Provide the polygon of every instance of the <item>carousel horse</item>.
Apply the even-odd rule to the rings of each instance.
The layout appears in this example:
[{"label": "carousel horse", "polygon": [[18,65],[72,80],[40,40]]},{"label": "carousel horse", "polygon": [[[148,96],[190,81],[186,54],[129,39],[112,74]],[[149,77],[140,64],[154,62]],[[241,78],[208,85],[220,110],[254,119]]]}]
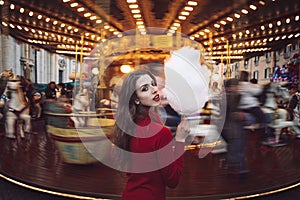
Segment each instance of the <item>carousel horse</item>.
[{"label": "carousel horse", "polygon": [[[293,112],[294,118],[292,122],[293,122],[293,126],[290,129],[292,133],[294,133],[297,138],[300,138],[300,103],[299,101],[296,107]],[[298,95],[300,99],[300,95],[298,93]]]},{"label": "carousel horse", "polygon": [[14,139],[17,135],[17,131],[20,131],[20,134],[23,139],[25,135],[24,132],[29,133],[31,130],[31,123],[30,108],[28,103],[22,90],[21,82],[18,80],[9,80],[7,84],[7,88],[9,95],[9,100],[7,101],[7,105],[8,109],[6,113],[5,127],[6,133],[6,137]]},{"label": "carousel horse", "polygon": [[[261,107],[263,111],[267,117],[268,127],[274,129],[275,137],[277,144],[279,140],[283,133],[289,133],[285,130],[289,130],[293,125],[293,123],[287,120],[288,114],[285,108],[281,108],[282,103],[287,102],[289,98],[288,91],[278,83],[271,82],[265,85],[261,96],[257,96],[261,103]],[[260,124],[256,122],[255,118],[246,112],[245,116],[247,125],[244,128],[253,130],[259,128]]]},{"label": "carousel horse", "polygon": [[[280,84],[271,82],[263,86],[263,92],[258,96],[257,97],[261,104],[261,107],[263,111],[267,116],[268,122],[273,124],[275,119],[278,119],[286,121],[287,119],[287,114],[284,109],[280,106],[283,102],[287,102],[289,98],[288,91],[285,90]],[[247,118],[249,122],[248,124],[255,124],[255,119],[248,114],[246,114],[246,118]],[[258,123],[254,126],[258,127]],[[252,125],[248,127],[253,127]]]},{"label": "carousel horse", "polygon": [[277,83],[272,83],[273,86],[274,84],[274,89],[276,101],[279,107],[283,108],[286,107],[289,101],[290,96],[289,91],[287,88],[282,86],[281,84]]},{"label": "carousel horse", "polygon": [[[90,105],[89,90],[86,88],[81,88],[77,94],[75,96],[72,107],[74,113],[78,114],[76,113],[90,112]],[[87,118],[85,117],[81,117],[78,116],[70,118],[74,121],[75,127],[81,127],[86,125],[86,122]]]},{"label": "carousel horse", "polygon": [[288,103],[290,95],[288,90],[280,85],[281,84],[271,82],[271,83],[265,85],[264,89],[263,94],[265,97],[261,102],[265,113],[268,113],[268,108],[271,113],[275,114],[271,120],[277,120],[286,121],[287,119],[287,114],[286,109],[282,106]]}]

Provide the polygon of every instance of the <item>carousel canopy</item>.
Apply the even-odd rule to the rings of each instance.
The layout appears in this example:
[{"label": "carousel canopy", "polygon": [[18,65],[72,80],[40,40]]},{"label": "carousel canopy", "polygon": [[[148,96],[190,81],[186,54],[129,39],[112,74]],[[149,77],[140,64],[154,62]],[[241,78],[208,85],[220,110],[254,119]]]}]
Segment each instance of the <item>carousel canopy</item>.
[{"label": "carousel canopy", "polygon": [[[70,54],[76,50],[76,45],[84,44],[83,52],[88,53],[100,43],[112,37],[121,37],[132,34],[130,30],[138,30],[141,35],[147,34],[176,36],[178,32],[190,39],[202,44],[207,52],[211,52],[215,59],[229,54],[237,59],[251,57],[270,51],[281,49],[287,45],[299,40],[300,28],[299,24],[300,2],[292,0],[215,0],[211,1],[205,0],[195,0],[191,1],[185,0],[53,0],[49,1],[33,0],[0,0],[1,29],[3,34],[9,34],[19,40],[50,51],[63,54]],[[152,47],[159,49],[159,41]]]}]

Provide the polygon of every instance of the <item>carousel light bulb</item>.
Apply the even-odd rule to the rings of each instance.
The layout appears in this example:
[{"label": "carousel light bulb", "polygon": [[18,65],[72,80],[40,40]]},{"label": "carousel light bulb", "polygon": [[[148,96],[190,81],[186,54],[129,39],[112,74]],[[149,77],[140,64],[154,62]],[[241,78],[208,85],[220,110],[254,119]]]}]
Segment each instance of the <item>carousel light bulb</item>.
[{"label": "carousel light bulb", "polygon": [[96,67],[95,66],[92,70],[92,74],[94,75],[98,75],[99,73],[99,69]]},{"label": "carousel light bulb", "polygon": [[120,68],[121,72],[124,73],[129,73],[131,70],[131,66],[129,65],[122,65]]}]

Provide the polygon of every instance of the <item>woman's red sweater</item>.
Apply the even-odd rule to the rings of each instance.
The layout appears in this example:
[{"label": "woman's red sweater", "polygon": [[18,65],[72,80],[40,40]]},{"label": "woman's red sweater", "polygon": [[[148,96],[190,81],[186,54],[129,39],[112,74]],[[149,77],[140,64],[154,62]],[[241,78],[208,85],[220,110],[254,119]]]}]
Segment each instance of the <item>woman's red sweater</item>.
[{"label": "woman's red sweater", "polygon": [[166,199],[166,187],[174,188],[178,185],[182,170],[184,147],[184,142],[175,142],[171,132],[168,128],[163,126],[162,123],[151,121],[149,117],[138,122],[138,125],[135,137],[131,137],[130,146],[131,152],[137,153],[130,158],[131,168],[134,173],[128,173],[128,180],[122,195],[122,200],[137,200],[141,199],[146,200],[162,200]]}]

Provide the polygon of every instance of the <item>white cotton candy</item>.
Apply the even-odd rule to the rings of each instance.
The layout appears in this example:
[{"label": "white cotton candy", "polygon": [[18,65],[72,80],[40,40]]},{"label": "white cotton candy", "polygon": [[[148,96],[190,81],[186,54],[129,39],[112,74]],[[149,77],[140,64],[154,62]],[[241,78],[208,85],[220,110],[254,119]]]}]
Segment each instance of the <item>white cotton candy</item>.
[{"label": "white cotton candy", "polygon": [[190,114],[194,113],[199,112],[204,105],[208,100],[209,76],[209,72],[206,66],[202,66],[200,63],[200,51],[192,48],[186,47],[185,47],[173,52],[170,58],[166,61],[165,65],[165,69],[166,85],[165,84],[166,94],[167,98],[170,105],[174,110],[182,114]]}]

